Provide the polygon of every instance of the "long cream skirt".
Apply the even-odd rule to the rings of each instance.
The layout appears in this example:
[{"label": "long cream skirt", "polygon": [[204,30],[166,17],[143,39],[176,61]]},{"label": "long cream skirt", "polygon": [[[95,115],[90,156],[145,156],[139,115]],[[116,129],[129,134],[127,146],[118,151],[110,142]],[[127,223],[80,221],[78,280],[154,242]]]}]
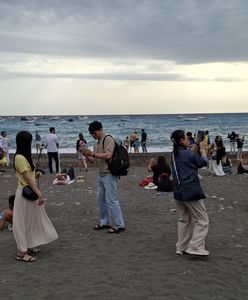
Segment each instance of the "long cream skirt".
[{"label": "long cream skirt", "polygon": [[17,245],[17,249],[22,252],[27,251],[28,248],[32,248],[36,247],[40,245],[47,244],[57,239],[58,235],[54,227],[46,213],[44,205],[38,205],[38,200],[34,201],[30,201],[22,197],[22,188],[18,187],[16,192],[15,199],[13,214],[13,231],[14,235]]}]

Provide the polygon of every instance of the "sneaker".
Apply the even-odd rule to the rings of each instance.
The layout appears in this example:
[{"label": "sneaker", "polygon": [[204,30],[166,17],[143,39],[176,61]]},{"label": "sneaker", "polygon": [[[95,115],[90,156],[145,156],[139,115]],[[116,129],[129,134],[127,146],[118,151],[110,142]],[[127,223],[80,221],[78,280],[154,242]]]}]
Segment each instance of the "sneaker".
[{"label": "sneaker", "polygon": [[208,251],[204,249],[197,250],[193,250],[188,248],[185,252],[188,254],[193,255],[203,256],[207,256],[209,255],[209,251]]}]

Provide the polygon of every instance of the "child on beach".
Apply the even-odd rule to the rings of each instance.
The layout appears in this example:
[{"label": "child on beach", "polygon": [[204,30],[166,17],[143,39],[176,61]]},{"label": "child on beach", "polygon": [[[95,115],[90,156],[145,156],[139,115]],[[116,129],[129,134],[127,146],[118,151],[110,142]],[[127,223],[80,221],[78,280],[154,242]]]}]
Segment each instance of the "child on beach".
[{"label": "child on beach", "polygon": [[0,212],[0,231],[3,231],[5,227],[6,224],[9,223],[8,229],[12,231],[12,227],[13,211],[15,196],[16,195],[11,195],[9,198],[8,203],[9,201],[9,209],[7,209],[2,212]]}]

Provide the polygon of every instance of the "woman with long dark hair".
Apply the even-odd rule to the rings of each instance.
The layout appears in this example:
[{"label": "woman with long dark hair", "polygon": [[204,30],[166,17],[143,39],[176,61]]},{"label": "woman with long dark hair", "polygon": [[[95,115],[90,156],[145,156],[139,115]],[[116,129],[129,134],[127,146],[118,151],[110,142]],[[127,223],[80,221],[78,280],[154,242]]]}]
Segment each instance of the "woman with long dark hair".
[{"label": "woman with long dark hair", "polygon": [[[28,262],[32,262],[36,260],[36,256],[30,255],[40,252],[38,246],[49,243],[58,238],[57,233],[46,213],[44,206],[45,200],[41,191],[36,185],[36,181],[35,178],[39,178],[42,174],[39,172],[35,174],[35,167],[32,160],[31,152],[32,134],[26,131],[22,131],[16,134],[16,152],[14,158],[14,166],[18,180],[18,184],[15,197],[15,202],[13,214],[13,231],[17,246],[18,252],[15,258],[19,261]],[[38,197],[38,199],[33,201],[29,200],[22,195],[24,186],[29,186]]]},{"label": "woman with long dark hair", "polygon": [[86,173],[87,171],[87,164],[86,159],[83,154],[83,150],[87,147],[87,142],[84,138],[83,134],[81,133],[79,133],[79,138],[76,143],[76,147],[77,155],[79,162],[79,164],[80,172],[83,165],[84,166]]},{"label": "woman with long dark hair", "polygon": [[198,169],[206,166],[208,161],[205,149],[205,144],[201,135],[197,134],[196,142],[190,150],[189,147],[189,141],[184,131],[180,130],[177,130],[172,133],[171,138],[173,143],[172,162],[173,186],[174,195],[177,211],[179,212],[178,229],[178,240],[176,246],[176,254],[183,255],[185,252],[194,255],[206,256],[210,254],[205,248],[205,239],[208,231],[209,221],[206,209],[203,200],[206,197],[201,188],[198,176]]},{"label": "woman with long dark hair", "polygon": [[171,169],[165,157],[166,156],[158,156],[157,160],[157,164],[154,159],[152,157],[148,165],[147,169],[149,172],[153,172],[153,182],[157,187],[157,191],[168,192],[168,191],[172,191],[172,186],[173,184],[171,179],[170,178],[171,173]]},{"label": "woman with long dark hair", "polygon": [[222,176],[226,175],[225,174],[222,167],[222,160],[226,155],[226,151],[224,146],[223,143],[222,137],[219,135],[217,135],[215,139],[215,142],[208,146],[207,150],[209,159],[209,175]]}]

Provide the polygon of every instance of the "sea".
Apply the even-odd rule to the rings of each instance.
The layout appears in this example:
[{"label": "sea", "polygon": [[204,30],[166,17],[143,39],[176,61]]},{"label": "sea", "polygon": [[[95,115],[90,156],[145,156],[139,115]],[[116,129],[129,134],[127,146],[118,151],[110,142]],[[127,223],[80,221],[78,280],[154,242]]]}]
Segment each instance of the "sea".
[{"label": "sea", "polygon": [[[180,129],[194,133],[200,130],[208,130],[212,142],[217,135],[221,135],[228,152],[229,150],[229,142],[227,136],[229,132],[233,131],[245,137],[244,150],[248,150],[248,113],[225,113],[221,114],[188,114],[184,115],[168,114],[134,115],[90,115],[86,116],[78,115],[41,116],[12,116],[0,117],[0,130],[7,130],[10,146],[10,153],[15,153],[15,137],[17,133],[22,130],[29,131],[34,137],[36,129],[38,130],[43,142],[51,127],[55,127],[60,146],[60,153],[75,153],[75,147],[79,132],[83,133],[90,149],[95,142],[88,132],[88,127],[90,123],[96,120],[102,122],[105,133],[110,134],[115,138],[117,142],[121,142],[135,130],[140,136],[142,128],[146,131],[148,137],[147,146],[148,152],[168,152],[172,150],[172,144],[170,140],[171,133],[176,129]],[[35,153],[35,146],[33,143],[32,152]]]}]

